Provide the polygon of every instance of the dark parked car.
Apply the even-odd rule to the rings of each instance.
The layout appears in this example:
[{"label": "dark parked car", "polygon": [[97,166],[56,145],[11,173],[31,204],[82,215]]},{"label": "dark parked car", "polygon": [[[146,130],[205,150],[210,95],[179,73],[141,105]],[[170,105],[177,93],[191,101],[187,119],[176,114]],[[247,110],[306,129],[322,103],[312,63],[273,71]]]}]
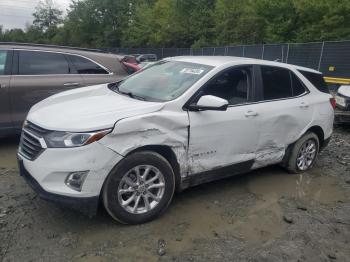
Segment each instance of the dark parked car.
[{"label": "dark parked car", "polygon": [[74,48],[52,46],[21,44],[0,43],[0,136],[17,133],[20,131],[23,121],[32,105],[54,94],[71,89],[86,86],[114,82],[128,75],[120,62],[121,57],[117,55],[102,52],[97,50]]},{"label": "dark parked car", "polygon": [[348,85],[343,85],[338,89],[335,97],[337,105],[337,108],[335,116],[336,122],[337,123],[339,124],[344,123],[350,124],[350,86]]}]

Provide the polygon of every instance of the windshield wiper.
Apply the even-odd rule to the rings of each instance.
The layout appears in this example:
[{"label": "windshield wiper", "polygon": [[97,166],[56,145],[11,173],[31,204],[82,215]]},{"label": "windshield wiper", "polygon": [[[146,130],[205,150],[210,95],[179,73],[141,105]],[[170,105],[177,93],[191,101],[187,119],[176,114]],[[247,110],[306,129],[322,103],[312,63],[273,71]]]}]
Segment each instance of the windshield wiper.
[{"label": "windshield wiper", "polygon": [[143,97],[136,95],[133,93],[129,91],[128,92],[122,91],[120,90],[118,86],[115,86],[114,90],[121,94],[129,96],[131,98],[140,100],[144,101],[147,100]]},{"label": "windshield wiper", "polygon": [[119,90],[119,93],[126,95],[132,98],[136,98],[134,94],[131,92],[124,92]]},{"label": "windshield wiper", "polygon": [[146,101],[146,98],[145,98],[141,96],[136,95],[133,93],[129,91],[125,92],[126,91],[121,91],[119,87],[119,85],[121,82],[120,80],[120,82],[109,84],[108,87],[109,89],[120,94],[129,96],[131,98],[140,100],[145,101]]}]

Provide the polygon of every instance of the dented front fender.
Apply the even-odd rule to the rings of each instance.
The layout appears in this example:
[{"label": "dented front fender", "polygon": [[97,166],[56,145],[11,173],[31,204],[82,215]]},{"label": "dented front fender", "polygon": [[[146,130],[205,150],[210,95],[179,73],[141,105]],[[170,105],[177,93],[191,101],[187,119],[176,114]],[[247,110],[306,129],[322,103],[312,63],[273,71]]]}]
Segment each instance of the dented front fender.
[{"label": "dented front fender", "polygon": [[123,119],[117,122],[113,131],[99,142],[121,155],[125,156],[129,153],[139,148],[147,146],[157,146],[155,145],[167,146],[171,148],[175,154],[180,167],[180,173],[182,177],[186,176],[188,168],[188,161],[187,156],[189,135],[188,134],[189,119],[187,112],[183,111],[179,112],[163,110],[157,112]]}]

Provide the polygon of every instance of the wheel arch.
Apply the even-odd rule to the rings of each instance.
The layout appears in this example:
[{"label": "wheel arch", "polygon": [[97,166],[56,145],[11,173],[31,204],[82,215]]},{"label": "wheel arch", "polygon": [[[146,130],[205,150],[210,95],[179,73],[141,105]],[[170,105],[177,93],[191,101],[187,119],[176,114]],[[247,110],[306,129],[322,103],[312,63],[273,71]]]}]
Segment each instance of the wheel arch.
[{"label": "wheel arch", "polygon": [[316,134],[319,140],[319,146],[320,146],[319,150],[322,150],[326,145],[324,136],[324,132],[322,128],[323,127],[317,126],[319,125],[314,125],[306,130],[298,139],[298,140],[292,143],[287,146],[286,151],[281,163],[282,166],[286,166],[288,160],[291,153],[291,151],[295,143],[303,136],[309,132],[312,132]]},{"label": "wheel arch", "polygon": [[323,148],[325,139],[324,134],[324,133],[323,129],[319,126],[316,125],[311,127],[304,133],[306,134],[308,132],[312,132],[316,134],[319,140],[320,148],[321,149]]},{"label": "wheel arch", "polygon": [[171,147],[166,145],[147,145],[135,149],[129,152],[125,157],[134,153],[144,151],[151,151],[159,154],[165,158],[170,164],[174,172],[175,178],[175,190],[178,191],[181,189],[181,181],[180,166],[175,153]]}]

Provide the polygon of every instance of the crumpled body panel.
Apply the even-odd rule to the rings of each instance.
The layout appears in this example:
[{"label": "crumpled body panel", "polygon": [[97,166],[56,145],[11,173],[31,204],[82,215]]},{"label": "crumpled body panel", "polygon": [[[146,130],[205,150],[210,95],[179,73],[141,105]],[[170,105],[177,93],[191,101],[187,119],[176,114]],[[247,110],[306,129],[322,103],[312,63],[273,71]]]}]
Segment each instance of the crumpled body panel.
[{"label": "crumpled body panel", "polygon": [[188,146],[188,127],[189,123],[188,119],[188,115],[186,111],[176,112],[163,110],[154,113],[132,117],[118,121],[112,133],[105,137],[101,142],[102,143],[119,154],[124,156],[136,149],[141,147],[154,145],[169,146],[175,154],[180,167],[180,172],[182,176],[186,176],[188,168],[187,154]]}]

